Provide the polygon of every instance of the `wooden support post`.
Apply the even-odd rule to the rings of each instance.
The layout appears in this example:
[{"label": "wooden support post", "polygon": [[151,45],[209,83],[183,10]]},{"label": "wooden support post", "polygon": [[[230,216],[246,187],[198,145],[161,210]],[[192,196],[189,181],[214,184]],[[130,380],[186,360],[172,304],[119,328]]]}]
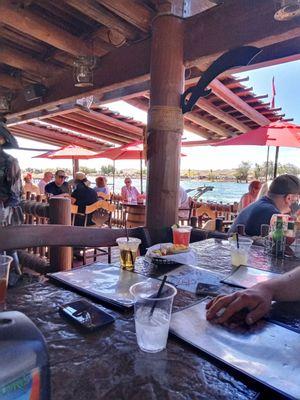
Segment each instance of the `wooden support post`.
[{"label": "wooden support post", "polygon": [[[69,199],[65,198],[51,198],[49,201],[50,206],[49,209],[49,224],[71,225],[71,203]],[[52,271],[56,271],[69,270],[72,268],[72,248],[68,247],[62,247],[58,248],[52,247],[50,250],[50,266]]]},{"label": "wooden support post", "polygon": [[161,13],[153,21],[150,73],[151,77],[150,92],[150,107],[148,115],[147,150],[148,167],[146,225],[150,228],[158,229],[173,225],[178,219],[178,205],[180,170],[180,156],[181,138],[183,130],[183,118],[180,105],[180,96],[183,91],[184,77],[183,54],[183,29],[182,20],[172,15]]}]

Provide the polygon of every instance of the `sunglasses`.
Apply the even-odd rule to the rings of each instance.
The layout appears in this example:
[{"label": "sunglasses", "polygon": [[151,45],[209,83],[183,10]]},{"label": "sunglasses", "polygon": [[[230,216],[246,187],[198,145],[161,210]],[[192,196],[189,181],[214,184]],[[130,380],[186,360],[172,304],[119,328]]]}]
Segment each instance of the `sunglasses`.
[{"label": "sunglasses", "polygon": [[66,176],[60,175],[58,175],[58,178],[65,179],[66,179]]}]

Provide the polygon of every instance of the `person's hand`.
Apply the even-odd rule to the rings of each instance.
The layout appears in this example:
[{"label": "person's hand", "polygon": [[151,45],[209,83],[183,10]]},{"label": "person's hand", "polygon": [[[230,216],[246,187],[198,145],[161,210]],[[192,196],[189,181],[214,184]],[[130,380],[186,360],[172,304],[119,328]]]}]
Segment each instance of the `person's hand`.
[{"label": "person's hand", "polygon": [[206,313],[207,320],[222,324],[228,322],[236,314],[246,309],[247,311],[244,317],[246,324],[251,325],[263,317],[270,310],[272,299],[272,292],[264,283],[253,286],[252,288],[237,292],[226,296],[220,295],[210,301],[206,306],[207,310],[207,315]]}]

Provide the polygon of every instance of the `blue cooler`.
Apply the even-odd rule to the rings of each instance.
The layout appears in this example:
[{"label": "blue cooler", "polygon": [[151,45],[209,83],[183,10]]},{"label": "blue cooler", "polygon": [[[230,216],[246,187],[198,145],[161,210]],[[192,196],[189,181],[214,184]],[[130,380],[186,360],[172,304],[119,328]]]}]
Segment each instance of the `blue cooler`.
[{"label": "blue cooler", "polygon": [[0,400],[50,400],[50,375],[48,354],[45,341],[41,333],[29,318],[17,311],[11,312],[0,312]]}]

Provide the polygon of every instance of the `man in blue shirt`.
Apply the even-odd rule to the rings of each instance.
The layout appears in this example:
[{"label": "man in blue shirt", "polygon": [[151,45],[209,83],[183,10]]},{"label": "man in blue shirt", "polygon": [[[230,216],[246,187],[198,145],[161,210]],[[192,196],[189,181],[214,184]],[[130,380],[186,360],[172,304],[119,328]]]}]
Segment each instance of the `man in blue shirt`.
[{"label": "man in blue shirt", "polygon": [[297,202],[300,192],[300,181],[296,176],[287,174],[276,177],[270,186],[268,194],[242,210],[235,220],[229,232],[230,233],[236,232],[237,225],[244,225],[246,235],[251,236],[259,236],[262,223],[270,225],[270,221],[273,214],[286,214],[290,212],[293,203]]}]

